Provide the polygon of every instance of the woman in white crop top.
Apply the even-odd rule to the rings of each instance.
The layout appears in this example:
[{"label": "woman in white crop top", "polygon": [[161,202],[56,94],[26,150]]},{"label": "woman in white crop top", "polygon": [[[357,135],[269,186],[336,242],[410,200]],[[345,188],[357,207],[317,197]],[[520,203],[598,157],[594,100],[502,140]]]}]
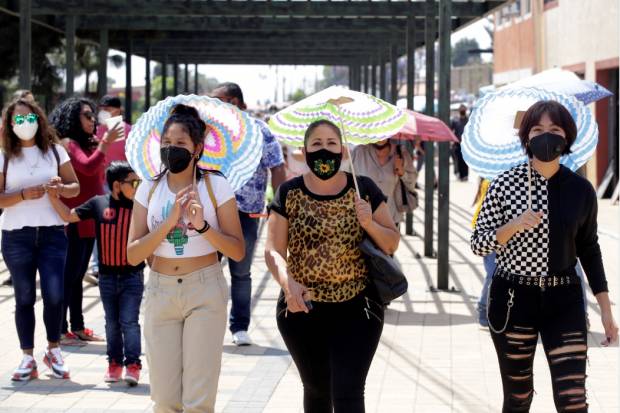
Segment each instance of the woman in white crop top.
[{"label": "woman in white crop top", "polygon": [[226,322],[228,289],[218,258],[217,251],[237,261],[244,257],[245,247],[234,194],[226,179],[218,174],[200,170],[196,165],[203,151],[206,126],[194,108],[177,104],[166,122],[162,134],[160,153],[165,170],[152,182],[142,184],[136,193],[127,254],[129,263],[135,265],[152,256],[151,270],[146,287],[145,316],[144,330],[154,412],[184,410],[191,406],[194,411],[213,412],[218,383]]},{"label": "woman in white crop top", "polygon": [[63,360],[59,345],[63,306],[64,272],[67,241],[64,230],[64,223],[53,208],[48,196],[62,196],[70,198],[78,195],[80,188],[67,153],[58,141],[41,108],[34,101],[19,99],[7,107],[3,121],[0,158],[0,206],[4,211],[0,219],[2,232],[1,247],[4,260],[11,275],[15,296],[15,322],[21,348],[24,354],[22,361],[13,374],[12,380],[25,381],[38,376],[37,364],[33,357],[35,324],[36,274],[38,270],[43,301],[43,319],[47,334],[48,347],[43,360],[56,378],[69,378],[69,371]]}]

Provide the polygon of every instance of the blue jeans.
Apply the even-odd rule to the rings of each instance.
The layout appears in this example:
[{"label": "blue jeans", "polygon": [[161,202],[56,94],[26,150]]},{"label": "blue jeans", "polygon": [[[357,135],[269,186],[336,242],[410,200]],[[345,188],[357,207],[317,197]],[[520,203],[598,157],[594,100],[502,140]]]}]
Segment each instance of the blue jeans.
[{"label": "blue jeans", "polygon": [[258,235],[259,218],[250,218],[249,214],[240,211],[239,215],[245,243],[245,257],[240,261],[235,261],[229,258],[229,266],[231,274],[231,297],[232,303],[229,321],[230,332],[235,333],[239,331],[247,331],[250,323],[251,295],[252,284],[251,281],[251,267]]},{"label": "blue jeans", "polygon": [[78,233],[77,224],[69,224],[66,228],[68,243],[66,257],[66,264],[64,272],[64,303],[61,332],[65,334],[69,331],[69,326],[66,320],[68,311],[70,316],[71,331],[82,331],[85,327],[82,305],[83,299],[83,279],[88,267],[94,244],[94,238],[80,238]]},{"label": "blue jeans", "polygon": [[144,288],[144,279],[143,270],[127,274],[100,274],[99,279],[100,294],[104,309],[108,362],[113,361],[121,365],[140,364],[141,344],[141,337],[139,321],[139,314]]},{"label": "blue jeans", "polygon": [[478,303],[479,323],[485,325],[488,323],[487,316],[487,303],[488,289],[495,271],[496,265],[495,261],[496,257],[496,252],[493,252],[482,258],[486,274],[480,298]]},{"label": "blue jeans", "polygon": [[21,229],[9,231],[2,231],[1,248],[4,260],[12,278],[16,304],[15,311],[15,321],[21,349],[34,349],[35,316],[34,309],[36,298],[36,274],[38,269],[40,276],[40,283],[43,301],[43,318],[46,329],[48,342],[59,342],[63,307],[64,281],[63,276],[67,246],[67,240],[63,227],[59,226],[52,227],[25,227]]}]

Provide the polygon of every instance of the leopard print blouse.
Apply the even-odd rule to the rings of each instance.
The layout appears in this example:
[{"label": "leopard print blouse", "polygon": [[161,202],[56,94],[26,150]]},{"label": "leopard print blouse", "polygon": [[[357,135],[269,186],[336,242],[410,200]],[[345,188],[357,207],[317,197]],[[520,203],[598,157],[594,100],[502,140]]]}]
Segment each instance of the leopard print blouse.
[{"label": "leopard print blouse", "polygon": [[[284,183],[278,190],[269,209],[288,219],[288,253],[287,262],[290,273],[296,281],[308,287],[313,293],[313,301],[324,302],[343,302],[351,299],[360,293],[367,285],[367,267],[358,246],[365,234],[357,219],[355,208],[355,189],[352,176],[347,173],[347,185],[338,195],[324,196],[311,193],[304,184],[303,177],[298,177]],[[373,213],[386,198],[378,187],[368,177],[358,176],[358,184],[363,197],[370,201]]]}]

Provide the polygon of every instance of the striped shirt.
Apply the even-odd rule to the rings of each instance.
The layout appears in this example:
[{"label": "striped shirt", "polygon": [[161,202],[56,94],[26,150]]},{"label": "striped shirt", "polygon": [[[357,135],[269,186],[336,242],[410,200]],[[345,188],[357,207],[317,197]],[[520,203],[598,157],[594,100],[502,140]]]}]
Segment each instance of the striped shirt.
[{"label": "striped shirt", "polygon": [[99,257],[99,271],[103,274],[127,274],[144,268],[144,263],[137,266],[129,265],[127,261],[127,243],[133,205],[133,201],[125,200],[117,200],[108,194],[94,197],[74,210],[81,220],[94,219],[96,223],[96,234]]}]

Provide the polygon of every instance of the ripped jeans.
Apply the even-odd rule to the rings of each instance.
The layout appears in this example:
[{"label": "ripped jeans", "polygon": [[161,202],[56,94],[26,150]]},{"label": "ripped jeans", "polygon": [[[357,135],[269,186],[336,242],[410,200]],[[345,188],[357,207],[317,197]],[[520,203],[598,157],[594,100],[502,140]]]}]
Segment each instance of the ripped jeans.
[{"label": "ripped jeans", "polygon": [[[506,325],[504,332],[495,333],[491,328],[491,334],[498,357],[504,393],[503,412],[528,412],[533,398],[533,363],[539,335],[540,335],[551,373],[554,401],[557,412],[588,412],[585,387],[587,350],[587,332],[582,289],[579,283],[542,289],[538,287],[516,285],[502,278],[494,277],[490,288],[489,301],[489,320],[493,328],[498,332]],[[513,295],[508,321],[507,315],[512,292]]]}]

